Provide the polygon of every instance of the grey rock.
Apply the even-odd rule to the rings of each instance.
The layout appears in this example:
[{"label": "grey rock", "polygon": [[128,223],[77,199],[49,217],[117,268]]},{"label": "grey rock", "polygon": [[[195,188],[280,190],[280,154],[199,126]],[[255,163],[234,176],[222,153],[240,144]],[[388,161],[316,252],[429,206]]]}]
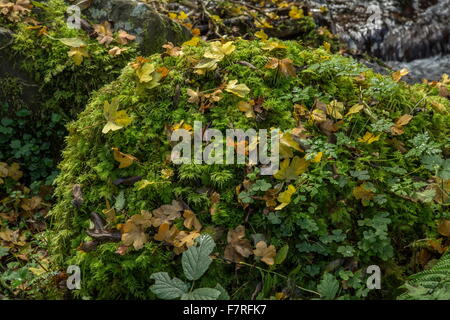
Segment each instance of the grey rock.
[{"label": "grey rock", "polygon": [[191,38],[191,34],[189,30],[183,26],[156,12],[147,4],[134,0],[94,0],[91,6],[83,12],[92,23],[100,23],[104,21],[109,21],[112,25],[115,32],[122,29],[131,34],[135,35],[140,47],[141,53],[147,55],[162,51],[161,46],[169,41],[175,44],[179,44]]}]

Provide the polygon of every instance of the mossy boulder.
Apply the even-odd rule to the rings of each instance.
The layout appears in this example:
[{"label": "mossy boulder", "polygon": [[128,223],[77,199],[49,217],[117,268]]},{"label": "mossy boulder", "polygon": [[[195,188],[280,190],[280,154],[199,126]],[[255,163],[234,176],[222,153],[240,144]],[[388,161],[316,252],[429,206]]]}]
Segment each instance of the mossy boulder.
[{"label": "mossy boulder", "polygon": [[[80,265],[82,272],[82,289],[76,292],[80,297],[103,298],[152,298],[150,274],[163,271],[183,279],[179,256],[173,241],[156,241],[155,236],[160,230],[152,226],[143,228],[144,245],[135,247],[118,242],[98,242],[94,251],[85,246],[93,240],[86,232],[91,227],[90,216],[93,211],[109,221],[106,230],[122,230],[131,217],[150,212],[175,200],[185,204],[196,216],[202,225],[200,232],[211,233],[217,242],[216,256],[210,268],[195,286],[213,286],[219,281],[234,298],[249,298],[261,280],[265,283],[258,297],[268,298],[281,290],[291,298],[316,298],[316,294],[302,289],[322,292],[316,285],[327,271],[342,289],[339,294],[345,298],[379,297],[392,298],[396,293],[395,289],[414,264],[415,240],[436,237],[436,221],[450,216],[444,209],[448,199],[448,144],[449,100],[440,96],[436,84],[411,86],[378,74],[350,59],[331,53],[324,48],[312,50],[292,41],[270,42],[235,40],[235,48],[217,56],[216,67],[197,68],[205,52],[218,44],[200,42],[197,46],[184,45],[181,56],[177,50],[137,59],[125,67],[120,77],[97,92],[77,120],[71,123],[56,185],[56,204],[49,214],[54,224],[49,234],[54,261],[63,268],[69,265]],[[303,169],[294,168],[291,180],[261,175],[259,165],[174,164],[169,160],[172,149],[169,133],[177,127],[184,127],[188,132],[195,121],[201,121],[204,126],[222,131],[232,128],[279,128],[285,136],[285,158],[294,158],[303,163]],[[247,251],[245,259],[228,246],[227,233],[242,224],[247,233],[240,238],[248,249],[263,240],[288,256],[276,256],[274,264]],[[133,120],[118,130],[101,133],[105,125],[104,108],[114,102]],[[383,290],[368,291],[365,284],[366,266],[380,265],[383,275]],[[136,158],[125,168],[119,168],[112,147]],[[192,227],[179,215],[171,224],[189,235]],[[72,189],[80,184],[83,195],[82,205],[74,206]],[[233,80],[250,88],[237,92],[226,85]],[[236,257],[250,265],[256,265],[261,272],[242,264],[236,271]],[[288,200],[279,193],[295,189]],[[198,88],[201,96],[199,104],[195,93]],[[107,204],[115,208],[113,216]],[[248,102],[247,109],[243,108],[242,101]],[[290,161],[284,158],[282,168]],[[149,76],[155,80],[149,85]]]},{"label": "mossy boulder", "polygon": [[113,24],[114,31],[124,30],[136,36],[139,44],[139,48],[143,55],[148,55],[162,50],[161,46],[168,42],[179,44],[187,40],[191,37],[191,33],[187,28],[156,12],[147,4],[133,0],[112,0],[108,1],[98,0],[94,0],[91,5],[85,12],[92,22],[100,23],[104,21],[111,21]]}]

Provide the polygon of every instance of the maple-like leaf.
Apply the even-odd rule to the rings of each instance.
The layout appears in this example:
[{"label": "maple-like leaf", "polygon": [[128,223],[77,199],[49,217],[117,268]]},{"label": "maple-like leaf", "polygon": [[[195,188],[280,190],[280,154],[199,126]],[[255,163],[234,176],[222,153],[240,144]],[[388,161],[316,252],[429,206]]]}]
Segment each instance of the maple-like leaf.
[{"label": "maple-like leaf", "polygon": [[242,98],[250,92],[250,89],[244,84],[237,84],[238,80],[230,80],[226,86],[225,89],[226,91],[234,94],[237,96]]},{"label": "maple-like leaf", "polygon": [[381,135],[379,135],[375,136],[375,135],[369,132],[366,132],[364,136],[358,139],[359,142],[363,142],[364,143],[370,144],[374,142],[378,141]]},{"label": "maple-like leaf", "polygon": [[106,134],[110,131],[115,131],[120,129],[130,124],[132,120],[127,114],[125,110],[118,110],[119,104],[119,98],[113,98],[111,102],[105,101],[104,106],[104,116],[107,121],[106,125],[102,128],[102,133]]},{"label": "maple-like leaf", "polygon": [[121,30],[118,31],[118,33],[116,41],[120,44],[124,45],[128,44],[129,41],[134,41],[136,38],[136,36],[132,35],[121,29]]},{"label": "maple-like leaf", "polygon": [[400,81],[400,79],[408,74],[409,74],[409,70],[405,68],[402,69],[397,71],[395,71],[392,75],[392,79],[396,82]]},{"label": "maple-like leaf", "polygon": [[167,42],[169,43],[163,45],[162,47],[166,49],[166,54],[173,57],[178,57],[183,55],[183,52],[181,48],[176,46],[171,42]]},{"label": "maple-like leaf", "polygon": [[140,214],[134,215],[123,225],[122,230],[122,235],[121,239],[126,246],[132,246],[137,250],[141,249],[148,240],[148,236],[145,232],[145,229],[152,225],[152,215],[148,212],[144,211]]},{"label": "maple-like leaf", "polygon": [[224,254],[225,258],[233,262],[238,263],[242,261],[253,253],[251,244],[249,240],[245,238],[245,227],[241,225],[234,229],[230,229],[228,233],[227,238],[228,245],[226,246]]},{"label": "maple-like leaf", "polygon": [[221,61],[224,57],[233,53],[236,48],[231,40],[222,44],[220,41],[215,41],[210,43],[210,46],[208,50],[204,53],[204,57],[209,59],[213,59],[217,61]]},{"label": "maple-like leaf", "polygon": [[114,159],[120,163],[119,168],[126,168],[130,166],[136,161],[138,161],[139,160],[135,157],[131,155],[120,152],[118,148],[112,148],[113,152]]},{"label": "maple-like leaf", "polygon": [[104,44],[108,45],[114,40],[111,28],[111,24],[107,21],[102,22],[104,23],[94,25],[94,29],[97,34],[97,39],[100,44]]},{"label": "maple-like leaf", "polygon": [[309,160],[308,162],[305,158],[301,158],[296,155],[291,161],[288,159],[283,160],[280,165],[280,169],[274,174],[274,177],[279,180],[284,180],[288,181],[297,179],[298,176],[306,171],[309,165]]},{"label": "maple-like leaf", "polygon": [[202,229],[202,225],[196,216],[195,213],[190,210],[185,210],[183,214],[184,219],[185,218],[184,222],[184,226],[188,229],[190,229],[194,228],[195,231],[199,231]]},{"label": "maple-like leaf", "polygon": [[256,245],[255,251],[254,249],[253,252],[255,256],[260,258],[260,260],[270,266],[274,264],[274,259],[276,255],[276,250],[275,246],[272,245],[268,246],[267,245],[265,241],[259,241]]},{"label": "maple-like leaf", "polygon": [[296,192],[296,188],[292,185],[289,185],[285,191],[280,193],[277,198],[277,200],[281,203],[274,209],[276,210],[280,210],[287,206],[291,201],[291,199],[292,195]]},{"label": "maple-like leaf", "polygon": [[238,104],[238,109],[243,112],[247,118],[255,118],[255,114],[253,109],[253,105],[251,102],[241,101]]},{"label": "maple-like leaf", "polygon": [[121,48],[116,46],[114,47],[108,51],[108,54],[112,56],[117,56],[123,53],[123,52],[128,50],[128,48]]},{"label": "maple-like leaf", "polygon": [[71,57],[75,64],[76,65],[81,65],[81,64],[83,61],[83,59],[89,57],[88,51],[87,51],[86,47],[82,46],[83,47],[74,47],[69,50],[68,55],[70,57]]},{"label": "maple-like leaf", "polygon": [[286,76],[290,76],[295,77],[296,75],[296,71],[292,60],[288,58],[283,59],[271,58],[271,59],[265,66],[265,68],[272,69],[278,69],[279,72]]},{"label": "maple-like leaf", "polygon": [[167,242],[165,243],[173,244],[173,242],[176,236],[179,232],[179,231],[175,225],[174,225],[170,227],[170,223],[164,222],[166,223],[163,223],[159,226],[157,234],[155,234],[154,239],[158,241]]},{"label": "maple-like leaf", "polygon": [[152,219],[152,224],[154,227],[158,227],[163,223],[169,223],[169,224],[174,220],[180,217],[181,217],[181,213],[184,209],[184,208],[183,204],[179,201],[175,200],[174,199],[170,205],[163,205],[156,209],[152,211],[153,218]]}]

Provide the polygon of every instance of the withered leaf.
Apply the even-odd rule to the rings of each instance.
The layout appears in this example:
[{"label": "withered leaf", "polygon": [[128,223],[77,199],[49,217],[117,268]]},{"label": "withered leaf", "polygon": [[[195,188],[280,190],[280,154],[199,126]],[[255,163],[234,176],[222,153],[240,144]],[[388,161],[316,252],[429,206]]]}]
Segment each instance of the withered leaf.
[{"label": "withered leaf", "polygon": [[276,255],[276,249],[273,245],[267,246],[266,242],[264,241],[259,241],[256,245],[256,249],[252,251],[256,257],[260,257],[262,259],[259,259],[268,265],[273,265],[274,263],[274,259]]},{"label": "withered leaf", "polygon": [[75,184],[72,188],[72,197],[73,195],[72,203],[75,207],[79,208],[82,204],[84,200],[80,184]]}]

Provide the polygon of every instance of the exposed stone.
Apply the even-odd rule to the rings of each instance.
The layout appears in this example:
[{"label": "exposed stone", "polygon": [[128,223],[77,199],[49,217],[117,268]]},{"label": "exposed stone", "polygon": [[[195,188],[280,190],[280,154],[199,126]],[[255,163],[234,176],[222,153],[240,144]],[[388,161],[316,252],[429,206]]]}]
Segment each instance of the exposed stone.
[{"label": "exposed stone", "polygon": [[91,6],[84,12],[92,23],[98,23],[106,21],[111,22],[114,31],[122,29],[131,34],[136,35],[136,39],[140,44],[141,54],[146,55],[161,51],[161,46],[169,41],[175,44],[179,44],[191,38],[191,34],[189,30],[183,26],[156,12],[147,4],[133,0],[111,0],[107,1],[101,0],[94,0]]}]

